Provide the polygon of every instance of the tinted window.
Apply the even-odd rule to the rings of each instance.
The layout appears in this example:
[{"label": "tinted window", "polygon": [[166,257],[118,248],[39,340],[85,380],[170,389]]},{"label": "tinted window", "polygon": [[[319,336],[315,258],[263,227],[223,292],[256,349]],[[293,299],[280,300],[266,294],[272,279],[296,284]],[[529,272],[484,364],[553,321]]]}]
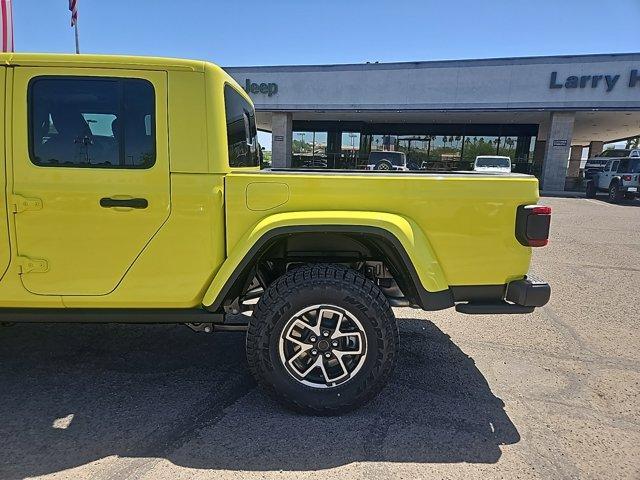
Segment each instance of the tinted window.
[{"label": "tinted window", "polygon": [[620,173],[640,173],[640,160],[634,159],[630,160],[621,160],[617,171]]},{"label": "tinted window", "polygon": [[616,172],[618,167],[619,161],[617,160],[613,162],[611,169],[612,172]]},{"label": "tinted window", "polygon": [[89,77],[38,77],[31,81],[29,89],[29,128],[31,161],[38,166],[113,168],[150,168],[155,162],[155,96],[153,87],[147,80]]},{"label": "tinted window", "polygon": [[230,167],[251,167],[259,165],[259,159],[257,143],[257,132],[254,109],[248,101],[234,89],[227,84],[224,90],[228,145],[229,163]]},{"label": "tinted window", "polygon": [[630,155],[631,150],[627,149],[609,149],[604,151],[598,156],[607,158],[618,157],[626,157]]}]

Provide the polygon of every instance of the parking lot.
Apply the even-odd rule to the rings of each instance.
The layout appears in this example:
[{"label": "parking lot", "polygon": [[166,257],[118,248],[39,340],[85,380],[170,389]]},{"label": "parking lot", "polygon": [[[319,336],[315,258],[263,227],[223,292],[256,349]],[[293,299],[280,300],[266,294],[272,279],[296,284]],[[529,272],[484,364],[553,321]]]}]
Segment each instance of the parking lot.
[{"label": "parking lot", "polygon": [[0,329],[0,479],[13,479],[38,476],[61,478],[239,478],[486,478],[640,478],[640,200],[613,206],[601,200],[549,198],[543,202],[554,207],[551,245],[536,251],[532,270],[553,285],[551,304],[527,316],[464,316],[453,311],[433,312],[399,309],[402,355],[392,382],[372,404],[338,419],[307,417],[286,412],[258,391],[246,369],[242,333],[195,334],[183,326],[79,325],[21,325]]}]

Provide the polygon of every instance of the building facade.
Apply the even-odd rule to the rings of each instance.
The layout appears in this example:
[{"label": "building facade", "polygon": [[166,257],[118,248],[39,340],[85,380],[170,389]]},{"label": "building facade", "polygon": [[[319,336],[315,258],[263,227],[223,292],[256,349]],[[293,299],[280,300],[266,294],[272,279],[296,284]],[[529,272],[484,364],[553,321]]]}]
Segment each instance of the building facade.
[{"label": "building facade", "polygon": [[359,168],[366,164],[369,153],[378,150],[405,151],[410,168],[436,171],[468,169],[477,155],[497,154],[511,156],[515,171],[538,175],[545,191],[563,190],[568,180],[577,178],[583,149],[588,146],[591,155],[599,153],[605,143],[640,135],[640,54],[622,54],[394,63],[300,66],[232,67],[226,69],[248,92],[255,103],[259,128],[272,133],[272,163],[276,167]]}]

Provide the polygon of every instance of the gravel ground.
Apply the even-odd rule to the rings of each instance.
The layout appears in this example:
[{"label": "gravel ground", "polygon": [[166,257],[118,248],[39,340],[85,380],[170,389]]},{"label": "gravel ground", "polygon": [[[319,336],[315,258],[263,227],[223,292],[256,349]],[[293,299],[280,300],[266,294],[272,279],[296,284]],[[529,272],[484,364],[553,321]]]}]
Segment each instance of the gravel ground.
[{"label": "gravel ground", "polygon": [[614,206],[598,200],[549,198],[544,202],[554,207],[552,245],[535,253],[533,271],[553,284],[551,304],[527,316],[464,316],[453,311],[433,312],[397,309],[401,334],[401,358],[391,383],[373,403],[341,418],[314,418],[288,413],[263,395],[246,372],[242,333],[195,334],[183,326],[81,325],[22,325],[0,329],[0,479],[13,479],[38,476],[50,478],[146,479],[361,478],[484,478],[640,478],[640,234],[640,201]]}]

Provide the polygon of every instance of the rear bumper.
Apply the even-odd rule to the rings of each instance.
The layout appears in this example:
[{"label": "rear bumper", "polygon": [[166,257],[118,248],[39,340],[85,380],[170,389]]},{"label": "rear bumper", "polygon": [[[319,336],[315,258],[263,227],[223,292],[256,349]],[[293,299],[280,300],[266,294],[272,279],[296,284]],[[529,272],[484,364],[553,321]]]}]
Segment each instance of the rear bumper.
[{"label": "rear bumper", "polygon": [[531,276],[524,277],[524,279],[510,282],[507,286],[505,298],[508,302],[527,307],[540,307],[549,302],[551,290],[549,284],[541,280]]},{"label": "rear bumper", "polygon": [[455,308],[458,312],[470,314],[516,314],[529,313],[533,312],[536,307],[544,306],[550,299],[551,289],[549,284],[532,276],[528,276],[523,279],[514,281],[508,283],[501,298],[477,296],[466,303],[457,303]]}]

